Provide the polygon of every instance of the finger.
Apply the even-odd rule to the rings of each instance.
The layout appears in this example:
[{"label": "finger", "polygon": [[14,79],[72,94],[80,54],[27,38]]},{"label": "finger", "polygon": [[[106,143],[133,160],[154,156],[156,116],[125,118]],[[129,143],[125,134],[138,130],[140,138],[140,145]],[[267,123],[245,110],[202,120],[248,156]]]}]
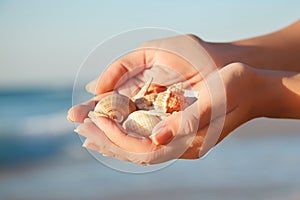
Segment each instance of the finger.
[{"label": "finger", "polygon": [[81,123],[85,120],[84,119],[88,117],[88,113],[94,109],[99,100],[108,95],[112,93],[110,92],[102,94],[96,96],[89,100],[81,104],[76,105],[69,109],[67,119],[72,122],[77,122]]},{"label": "finger", "polygon": [[[90,138],[86,138],[82,146],[83,147],[89,150],[95,151],[101,154],[106,157],[110,157],[120,159],[118,160],[128,161],[128,159],[125,159],[127,158],[120,156],[122,155],[117,155],[114,153],[103,148],[101,145],[97,144],[89,139]],[[102,142],[103,144],[103,141]]]},{"label": "finger", "polygon": [[99,147],[95,144],[89,139],[88,138],[86,139],[85,140],[82,146],[83,147],[87,149],[95,151],[99,151]]},{"label": "finger", "polygon": [[114,90],[115,88],[142,71],[146,68],[146,63],[145,52],[142,50],[137,50],[119,59],[111,64],[107,69],[100,77],[93,81],[88,84],[87,83],[86,90],[94,94],[99,94]]},{"label": "finger", "polygon": [[164,146],[160,149],[154,152],[150,161],[151,164],[155,164],[164,162],[180,158],[189,147],[190,146],[192,141],[191,139],[192,137],[188,135],[187,136],[175,138],[168,144]]},{"label": "finger", "polygon": [[192,88],[199,91],[198,100],[193,104],[187,108],[183,111],[173,114],[165,120],[167,121],[156,126],[153,132],[152,139],[155,144],[165,144],[169,142],[174,137],[178,135],[186,135],[191,133],[195,134],[198,128],[200,129],[204,127],[210,123],[211,119],[216,119],[226,113],[226,97],[223,88],[223,83],[220,76],[219,72],[213,73],[203,81],[196,85]]},{"label": "finger", "polygon": [[111,157],[115,157],[121,160],[127,161],[128,159],[122,155],[125,155],[119,151],[119,148],[114,145],[105,135],[91,120],[87,118],[83,121],[85,122],[81,124],[77,127],[76,132],[81,135],[87,138],[84,143],[83,146],[84,147],[101,153],[105,156]]},{"label": "finger", "polygon": [[[152,132],[151,138],[153,142],[157,145],[159,144],[164,145],[169,143],[174,137],[179,136],[183,136],[191,134],[195,135],[198,129],[204,126],[209,122],[210,118],[210,114],[209,109],[205,108],[209,106],[209,99],[205,100],[206,98],[203,96],[201,96],[201,101],[198,100],[184,110],[179,112],[175,112],[164,120],[155,126]],[[199,97],[200,99],[200,94]]]},{"label": "finger", "polygon": [[69,109],[67,117],[68,120],[72,122],[77,122],[82,123],[87,116],[89,112],[93,110],[97,102],[98,101],[90,100],[86,102],[81,104],[76,105]]},{"label": "finger", "polygon": [[101,153],[106,156],[114,157],[120,160],[133,162],[137,164],[144,165],[155,164],[165,162],[170,160],[179,158],[189,145],[188,139],[182,137],[180,140],[176,140],[168,145],[161,148],[155,151],[148,152],[136,153],[131,152],[122,150],[114,144],[107,138],[105,136],[101,130],[89,119],[85,119],[83,124],[77,127],[77,132],[87,138],[83,146],[87,148]]},{"label": "finger", "polygon": [[153,155],[148,153],[142,154],[138,154],[126,151],[120,148],[110,141],[105,135],[102,130],[99,129],[91,120],[87,118],[87,119],[84,120],[84,123],[79,125],[76,130],[79,134],[87,138],[83,146],[90,149],[98,152],[103,154],[104,156],[113,157],[120,160],[133,162],[137,164],[144,165],[148,164],[154,159],[150,156]]},{"label": "finger", "polygon": [[106,117],[94,117],[92,120],[105,134],[109,139],[111,141],[122,149],[126,151],[132,152],[135,153],[142,153],[149,152],[153,150],[154,146],[149,138],[139,137],[139,138],[128,134],[114,121]]},{"label": "finger", "polygon": [[75,130],[74,131],[83,136],[90,139],[90,141],[92,141],[96,143],[98,141],[105,138],[105,135],[102,130],[101,130],[96,126],[95,125],[89,118],[86,118],[83,123],[79,124]]}]

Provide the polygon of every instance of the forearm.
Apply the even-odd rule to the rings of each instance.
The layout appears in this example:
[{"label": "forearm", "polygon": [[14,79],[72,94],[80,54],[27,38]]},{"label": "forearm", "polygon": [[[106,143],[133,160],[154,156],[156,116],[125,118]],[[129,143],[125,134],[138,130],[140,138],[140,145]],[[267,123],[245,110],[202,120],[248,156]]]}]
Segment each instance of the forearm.
[{"label": "forearm", "polygon": [[257,97],[254,97],[254,101],[256,109],[261,117],[279,118],[285,118],[300,119],[300,73],[286,72],[280,71],[258,70],[258,80],[261,86],[258,90]]},{"label": "forearm", "polygon": [[242,40],[226,43],[211,43],[207,42],[204,44],[209,52],[216,61],[218,66],[224,66],[230,63],[235,62],[242,62],[251,66],[258,67],[261,69],[278,70],[291,71],[300,72],[300,20],[295,23],[283,29],[270,34],[248,39]]}]

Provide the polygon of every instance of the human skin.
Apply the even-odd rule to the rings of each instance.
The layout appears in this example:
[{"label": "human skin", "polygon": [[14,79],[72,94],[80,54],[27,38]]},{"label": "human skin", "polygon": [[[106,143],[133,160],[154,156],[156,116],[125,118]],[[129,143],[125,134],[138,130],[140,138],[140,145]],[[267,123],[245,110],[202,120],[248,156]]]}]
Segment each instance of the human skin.
[{"label": "human skin", "polygon": [[[120,93],[131,96],[152,76],[155,82],[154,89],[157,90],[161,87],[156,83],[166,84],[170,85],[179,82],[183,82],[185,86],[189,86],[193,90],[198,90],[201,80],[203,80],[203,74],[207,75],[218,68],[208,68],[209,61],[207,54],[203,54],[203,59],[199,59],[201,63],[197,63],[198,59],[198,55],[203,53],[202,48],[198,49],[199,45],[191,36],[178,36],[171,38],[147,42],[143,47],[155,47],[154,50],[147,48],[139,49],[111,64],[101,77],[87,85],[87,90],[93,94],[97,94],[96,98],[82,104],[77,105],[69,110],[68,120],[83,123],[77,127],[77,132],[87,137],[89,142],[84,143],[88,147],[96,140],[90,140],[91,136],[88,126],[93,128],[94,134],[96,129],[89,120],[85,120],[89,111],[94,109],[97,100],[107,93],[115,89]],[[100,148],[102,153],[108,155],[112,154],[105,150],[114,148],[113,156],[118,156],[119,159],[128,160],[127,152],[138,153],[153,151],[159,148],[151,139],[147,138],[140,139],[132,136],[119,129],[114,122],[108,119],[100,117],[94,120],[94,124],[98,125],[98,135],[104,134],[107,139],[97,140],[97,145],[93,144],[92,146],[106,146],[106,148]],[[187,145],[178,145],[178,143],[188,141],[186,140],[176,141],[174,144],[153,155],[146,156],[143,160],[137,159],[135,155],[130,161],[141,163],[156,163],[179,157],[188,147]],[[201,73],[182,57],[164,50],[157,50],[156,47],[163,48],[174,51],[177,49],[181,50],[185,49],[189,50],[193,49],[197,51],[195,63],[204,67]],[[198,121],[198,116],[194,113],[189,112],[189,116]],[[198,144],[202,143],[204,135],[197,137]],[[101,128],[102,124],[101,120],[109,120],[103,123],[111,127],[105,126]],[[197,106],[204,109],[207,104],[202,101],[203,106]],[[194,152],[194,156],[199,153],[199,149]],[[106,135],[106,132],[113,133],[110,135]],[[121,148],[125,152],[119,153]],[[158,158],[157,154],[164,154]],[[194,136],[197,130],[195,127],[194,130]],[[189,121],[190,118],[186,117],[185,120]],[[189,58],[193,61],[193,56]],[[120,147],[118,150],[114,146]],[[121,85],[116,82],[122,82]],[[197,145],[198,149],[201,145]],[[180,115],[175,116],[180,118]],[[181,45],[174,45],[178,43]]]},{"label": "human skin", "polygon": [[[286,118],[292,118],[299,119],[300,107],[299,103],[300,89],[300,79],[299,74],[290,72],[266,70],[265,69],[292,71],[299,71],[300,62],[294,52],[299,48],[298,41],[289,41],[297,38],[290,32],[299,31],[299,21],[295,24],[275,33],[251,39],[228,43],[211,43],[205,42],[195,36],[191,36],[201,44],[208,52],[217,64],[219,73],[225,86],[227,107],[224,126],[221,134],[219,138],[219,142],[233,130],[249,120],[259,117]],[[161,130],[154,139],[156,146],[151,140],[143,139],[131,139],[123,132],[115,127],[113,121],[100,116],[94,124],[89,120],[85,120],[88,111],[93,109],[95,102],[90,101],[84,105],[75,106],[69,113],[68,118],[73,121],[81,122],[82,124],[76,129],[79,133],[87,137],[86,147],[120,159],[138,163],[144,163],[149,164],[161,162],[175,158],[161,154],[167,159],[154,159],[150,157],[142,158],[132,157],[127,153],[132,151],[141,152],[148,152],[156,150],[158,144],[165,144],[169,143],[171,139],[179,134],[184,135],[182,139],[186,139],[187,133],[180,131],[177,123],[180,117],[176,115],[165,123],[165,130]],[[213,124],[215,119],[211,119],[211,108],[210,101],[208,100],[198,106],[202,108],[200,112],[201,123],[199,124],[197,133],[189,147],[181,157],[182,158],[194,159],[199,157],[199,152],[209,125]],[[209,99],[209,92],[200,77],[194,81],[194,89],[199,91],[202,99]],[[108,145],[119,147],[119,152],[107,152]],[[234,63],[224,67],[222,66],[233,61],[240,61],[255,66],[255,68],[241,63]],[[99,87],[100,89],[96,93],[100,94],[111,90],[111,88]],[[95,83],[89,85],[89,90],[95,91]],[[282,40],[287,41],[286,37],[290,37],[287,42],[281,42]],[[91,129],[98,134],[91,134]],[[103,137],[97,139],[96,136]],[[276,55],[276,59],[272,58]],[[126,139],[124,143],[124,135]],[[94,84],[93,88],[90,87]]]},{"label": "human skin", "polygon": [[[300,30],[300,20],[287,27],[273,33],[257,37],[232,42],[222,43],[205,42],[196,36],[193,36],[207,51],[213,59],[219,68],[233,62],[240,62],[254,67],[255,68],[265,70],[265,74],[271,74],[275,72],[267,71],[268,70],[300,72],[300,58],[299,54],[300,50],[300,42],[299,38]],[[264,117],[285,118],[289,116],[280,116],[279,114],[275,115],[269,114]],[[273,101],[270,101],[270,106],[273,111],[277,110],[275,106],[271,106]],[[168,140],[168,136],[167,139],[163,139],[159,144],[164,144]],[[223,139],[227,134],[222,133],[220,138]],[[283,71],[282,74],[286,74]]]},{"label": "human skin", "polygon": [[241,62],[253,67],[261,69],[291,71],[300,72],[300,58],[299,54],[300,50],[300,42],[299,38],[300,32],[300,19],[294,23],[284,28],[269,34],[264,35],[252,38],[229,42],[224,43],[206,42],[198,38],[199,42],[210,54],[218,66],[222,66],[221,67],[233,62]]},{"label": "human skin", "polygon": [[[225,85],[227,101],[227,108],[226,117],[222,132],[219,141],[226,137],[230,132],[244,123],[254,118],[262,117],[285,118],[291,118],[300,119],[300,74],[296,73],[288,72],[264,70],[260,70],[253,68],[241,63],[234,63],[220,69],[220,73]],[[91,141],[86,145],[95,150],[95,147],[99,152],[105,151],[104,145],[107,149],[107,142],[112,141],[116,145],[127,152],[148,152],[156,150],[154,145],[149,140],[133,138],[128,137],[123,131],[117,128],[112,120],[104,117],[98,117],[96,124],[101,127],[93,126],[94,131],[89,131],[88,124],[92,122],[87,120],[76,129],[79,133],[87,137]],[[202,121],[196,136],[195,136],[190,148],[180,158],[195,159],[199,157],[198,153],[207,130],[207,122]],[[177,123],[172,123],[175,119],[171,119],[165,123],[172,133],[172,137],[177,134],[176,128]],[[202,98],[209,98],[209,91],[200,85]],[[153,160],[147,157],[147,164],[157,163]],[[119,156],[124,160],[124,152],[113,156]],[[85,117],[78,117],[82,119],[86,117],[87,113],[81,113]],[[161,143],[169,142],[169,140],[158,141]],[[108,140],[103,144],[103,136]],[[96,139],[98,134],[102,139]],[[81,120],[74,119],[75,121],[82,122]],[[210,111],[209,105],[206,110]],[[203,115],[209,114],[206,111]],[[212,120],[210,124],[215,123]],[[107,151],[105,154],[110,155]],[[92,141],[97,141],[96,144]]]}]

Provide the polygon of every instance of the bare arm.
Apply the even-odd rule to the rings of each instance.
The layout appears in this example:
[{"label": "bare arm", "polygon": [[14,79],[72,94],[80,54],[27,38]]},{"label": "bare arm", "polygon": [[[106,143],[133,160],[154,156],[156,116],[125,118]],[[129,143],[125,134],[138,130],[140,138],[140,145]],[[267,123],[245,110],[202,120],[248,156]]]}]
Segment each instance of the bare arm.
[{"label": "bare arm", "polygon": [[230,63],[235,62],[241,62],[261,69],[278,70],[291,71],[300,72],[300,20],[278,31],[269,34],[248,39],[225,43],[216,43],[200,41],[203,44],[214,59],[219,67],[224,66]]},{"label": "bare arm", "polygon": [[256,101],[257,105],[261,105],[259,109],[263,117],[282,118],[287,118],[300,119],[300,73],[278,71],[278,72],[266,70],[260,70],[258,76],[262,86],[261,85],[260,94],[264,97],[261,103]]}]

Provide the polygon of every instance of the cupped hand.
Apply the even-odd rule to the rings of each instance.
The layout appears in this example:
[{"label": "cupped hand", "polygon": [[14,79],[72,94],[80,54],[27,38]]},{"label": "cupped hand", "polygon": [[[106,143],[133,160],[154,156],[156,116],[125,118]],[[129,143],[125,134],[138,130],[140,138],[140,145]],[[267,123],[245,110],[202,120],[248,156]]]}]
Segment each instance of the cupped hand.
[{"label": "cupped hand", "polygon": [[[107,70],[97,79],[87,85],[87,90],[92,93],[99,96],[85,103],[75,106],[70,109],[68,117],[70,121],[74,121],[82,123],[76,130],[81,133],[81,126],[85,127],[84,119],[87,118],[87,113],[94,108],[97,101],[102,96],[111,91],[117,92],[125,95],[131,97],[137,93],[140,89],[149,79],[153,78],[152,89],[159,91],[162,86],[168,86],[179,82],[183,83],[183,87],[193,90],[197,90],[196,87],[201,82],[202,78],[217,69],[214,63],[199,44],[199,41],[193,36],[180,36],[176,37],[146,42],[137,50],[111,64]],[[112,145],[116,146],[120,149],[134,153],[139,153],[152,152],[160,148],[159,154],[163,154],[164,156],[158,156],[158,151],[154,156],[151,155],[147,163],[154,163],[165,161],[179,157],[188,147],[188,145],[178,145],[178,143],[186,143],[192,139],[174,140],[174,144],[164,147],[153,144],[152,140],[148,138],[136,138],[129,135],[117,126],[117,124],[106,118],[100,117],[93,122],[101,129],[105,129],[105,135]],[[188,132],[197,132],[198,116],[192,109],[186,111],[185,118],[182,118],[182,113],[180,112],[170,117],[178,123],[175,128],[179,129],[178,125],[188,124],[187,128],[182,127],[186,133],[187,137],[191,137]],[[196,157],[198,153],[198,149],[193,156]],[[198,140],[202,142],[202,136]],[[169,156],[166,155],[169,150]],[[195,108],[199,104],[195,104]],[[92,123],[88,123],[90,127]],[[155,162],[153,157],[156,157]],[[177,150],[174,150],[175,146]]]},{"label": "cupped hand", "polygon": [[[98,95],[93,99],[87,102],[72,108],[69,112],[68,118],[72,121],[83,123],[77,127],[77,132],[87,137],[84,145],[88,148],[96,150],[108,156],[141,164],[150,164],[162,162],[177,158],[185,158],[192,159],[199,158],[199,153],[209,129],[209,125],[218,122],[217,118],[211,120],[211,109],[212,105],[211,101],[210,92],[203,78],[214,77],[212,74],[217,74],[224,80],[226,91],[234,91],[227,94],[227,100],[234,99],[227,107],[226,114],[232,116],[232,111],[238,108],[240,109],[239,103],[246,104],[230,96],[238,96],[241,91],[245,89],[241,86],[249,83],[240,77],[248,68],[241,64],[234,64],[218,71],[214,67],[210,59],[194,38],[183,36],[148,42],[142,45],[143,48],[135,51],[111,64],[109,68],[97,79],[87,85],[87,90]],[[177,113],[173,114],[160,124],[153,130],[154,134],[152,140],[148,138],[139,138],[129,135],[112,120],[104,117],[98,117],[92,121],[87,119],[87,113],[94,108],[96,102],[107,92],[113,91],[132,97],[151,77],[154,78],[154,90],[159,89],[161,85],[168,86],[179,82],[183,82],[185,87],[199,92],[200,100],[196,102],[185,110]],[[226,118],[224,130],[220,138],[224,138],[226,134],[232,130],[234,126],[230,126],[230,121]],[[224,104],[224,99],[220,99],[217,103]],[[241,123],[246,120],[239,120],[240,123],[233,123],[237,125]],[[185,54],[179,57],[179,53]]]}]

